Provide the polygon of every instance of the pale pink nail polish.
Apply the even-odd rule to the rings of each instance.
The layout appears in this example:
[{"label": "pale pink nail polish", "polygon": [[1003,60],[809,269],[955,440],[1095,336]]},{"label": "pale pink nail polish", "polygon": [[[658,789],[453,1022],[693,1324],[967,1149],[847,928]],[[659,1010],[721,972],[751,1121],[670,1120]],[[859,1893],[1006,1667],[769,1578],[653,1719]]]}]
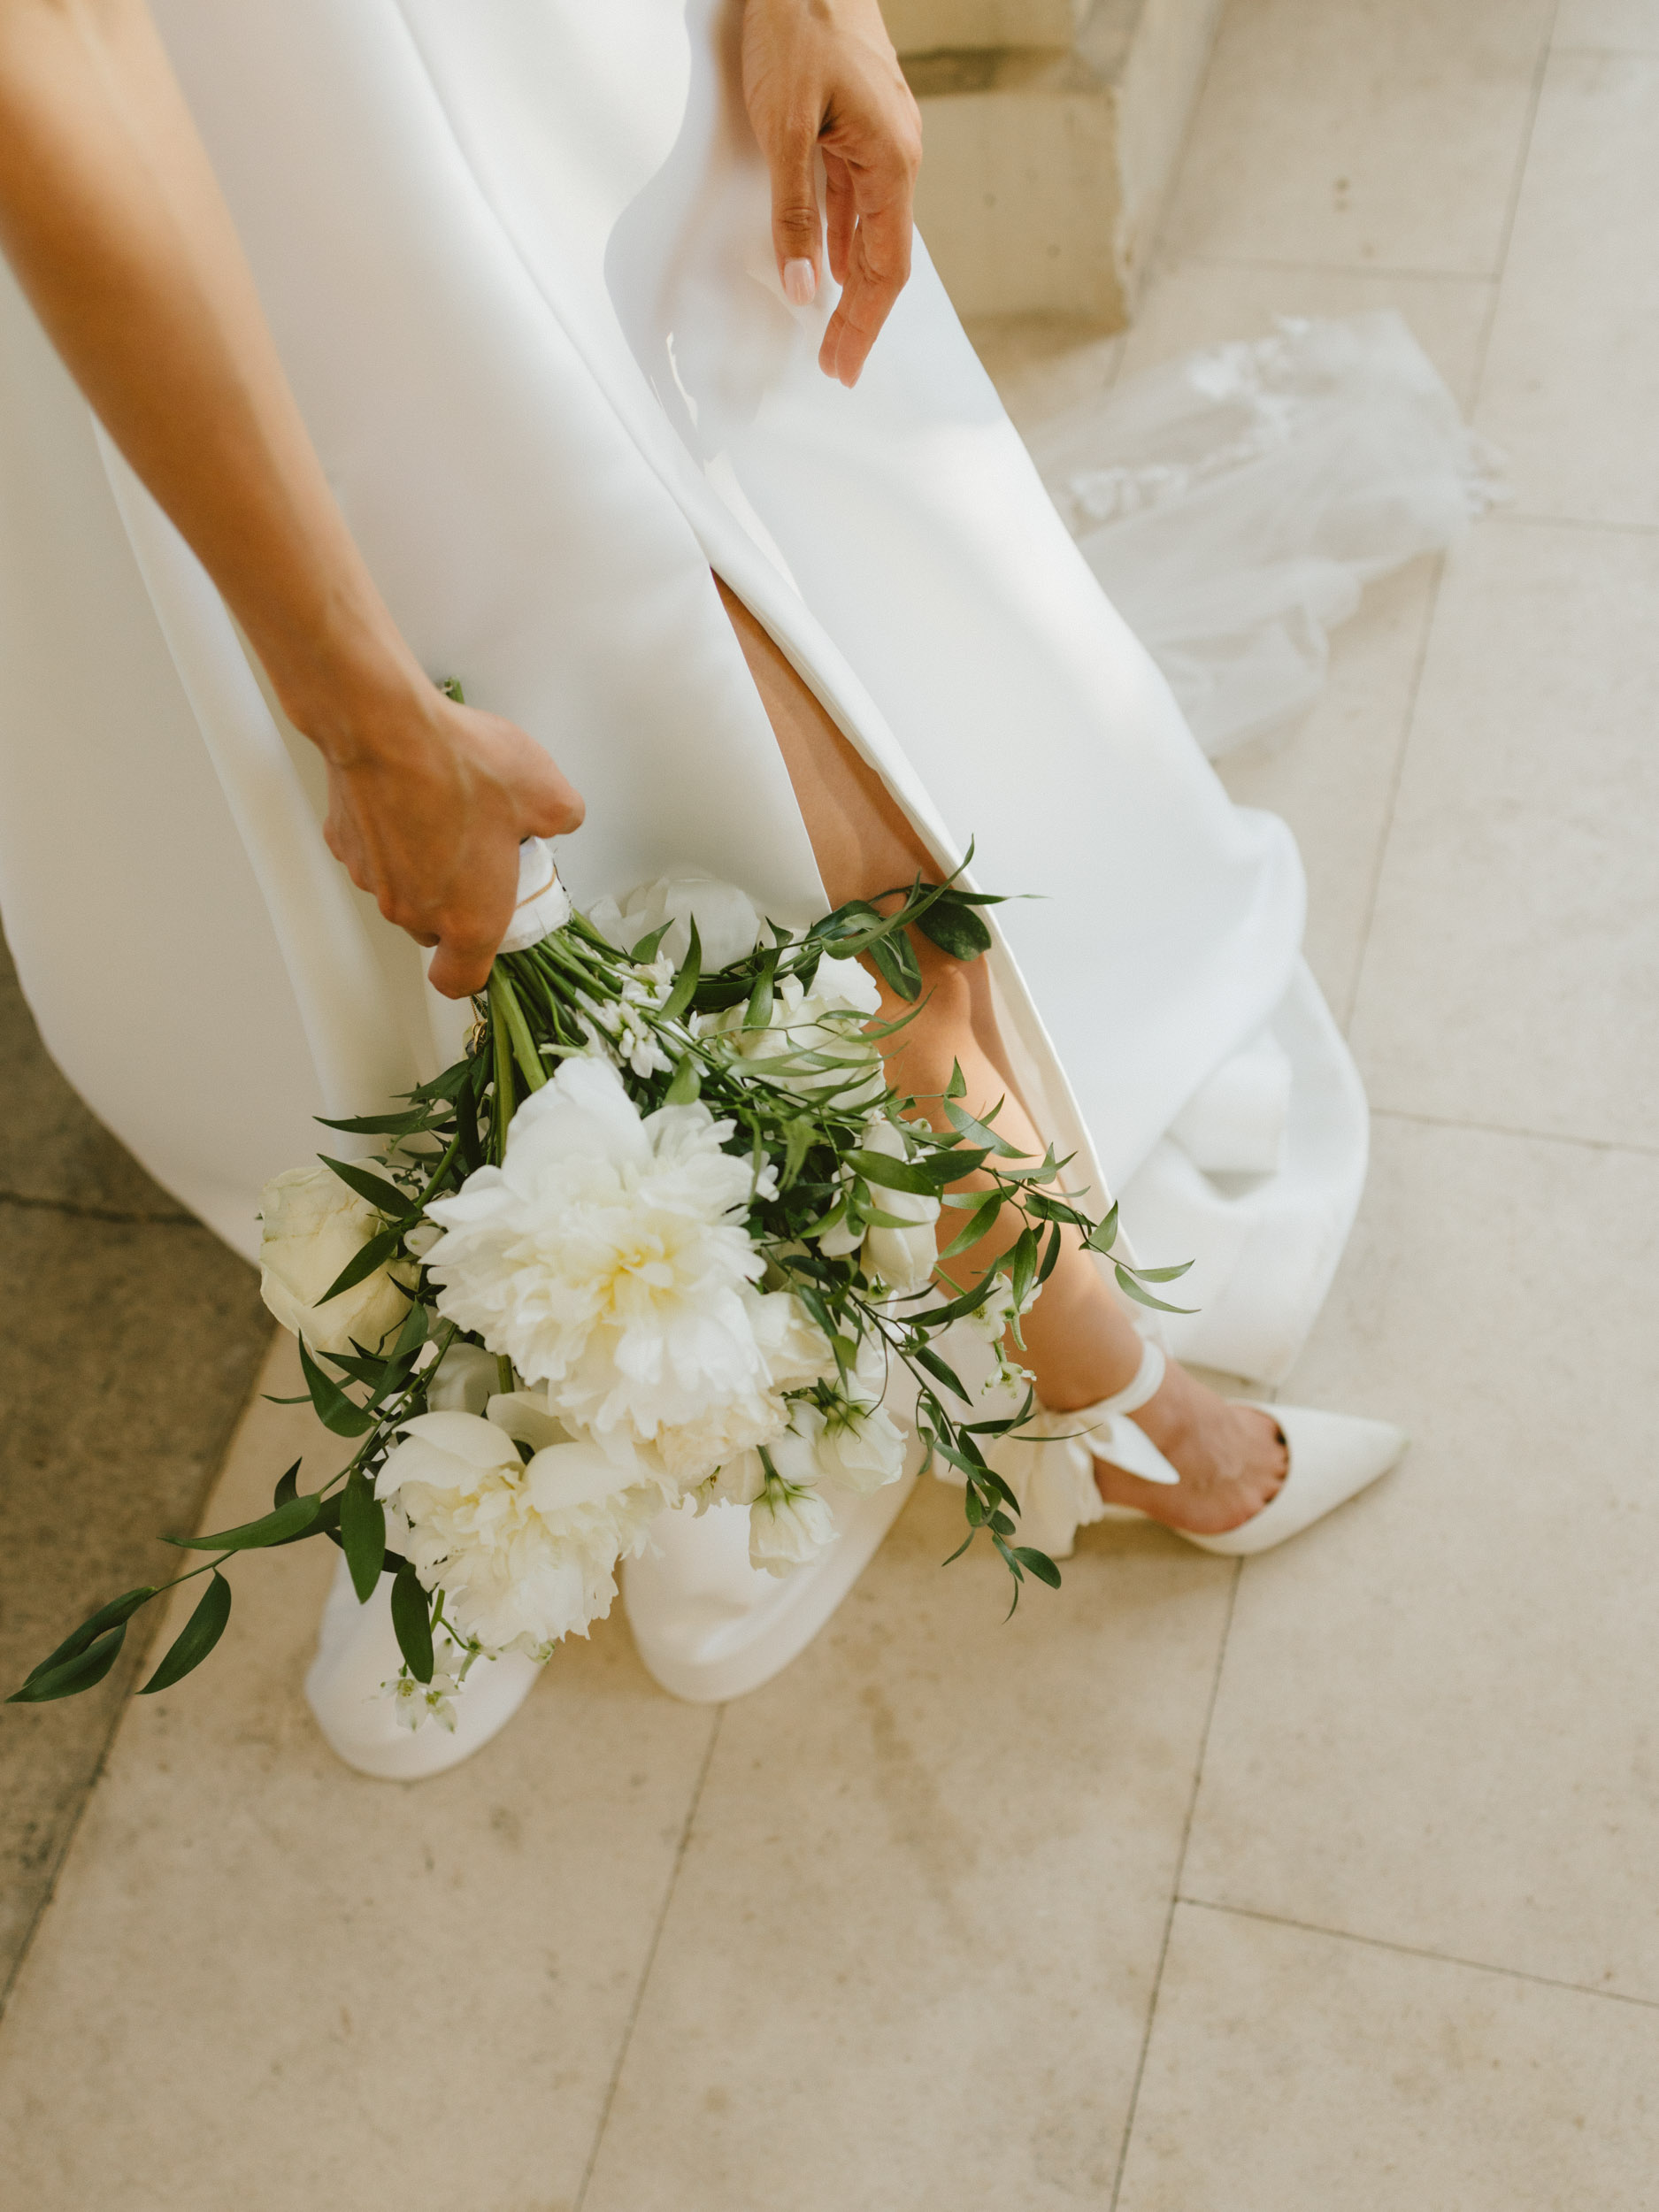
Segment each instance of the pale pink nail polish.
[{"label": "pale pink nail polish", "polygon": [[811,262],[804,258],[794,258],[784,263],[783,283],[787,297],[794,304],[803,306],[810,304],[816,296],[817,280]]}]

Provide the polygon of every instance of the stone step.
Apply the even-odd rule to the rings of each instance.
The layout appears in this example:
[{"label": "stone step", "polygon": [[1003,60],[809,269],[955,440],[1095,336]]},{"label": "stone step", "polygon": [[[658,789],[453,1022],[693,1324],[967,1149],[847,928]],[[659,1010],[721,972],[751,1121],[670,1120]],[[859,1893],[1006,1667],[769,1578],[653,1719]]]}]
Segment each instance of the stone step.
[{"label": "stone step", "polygon": [[[1170,183],[1220,12],[1217,0],[884,0],[924,119],[925,159],[916,202],[918,225],[959,314],[974,317],[1037,313],[1068,316],[1102,330],[1127,323],[1148,243]],[[1021,32],[1021,42],[986,43],[987,34],[1010,24]],[[943,35],[956,42],[923,48],[915,41]]]},{"label": "stone step", "polygon": [[901,57],[944,50],[995,48],[1068,48],[1089,12],[1090,0],[881,0],[888,31]]}]

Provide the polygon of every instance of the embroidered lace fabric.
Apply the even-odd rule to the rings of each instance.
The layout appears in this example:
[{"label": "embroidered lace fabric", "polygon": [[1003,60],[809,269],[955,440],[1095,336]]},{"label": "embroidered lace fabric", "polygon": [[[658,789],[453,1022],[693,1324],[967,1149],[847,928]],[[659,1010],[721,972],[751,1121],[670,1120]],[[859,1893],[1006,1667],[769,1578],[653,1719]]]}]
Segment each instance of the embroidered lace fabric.
[{"label": "embroidered lace fabric", "polygon": [[1212,757],[1291,721],[1312,702],[1325,677],[1328,632],[1353,614],[1363,585],[1423,553],[1445,548],[1486,508],[1506,496],[1500,457],[1464,426],[1452,395],[1399,315],[1388,311],[1332,321],[1280,318],[1273,337],[1206,348],[1123,382],[1103,400],[1070,411],[1033,437],[1033,450],[1049,491],[1107,595],[1159,663],[1204,750]]}]

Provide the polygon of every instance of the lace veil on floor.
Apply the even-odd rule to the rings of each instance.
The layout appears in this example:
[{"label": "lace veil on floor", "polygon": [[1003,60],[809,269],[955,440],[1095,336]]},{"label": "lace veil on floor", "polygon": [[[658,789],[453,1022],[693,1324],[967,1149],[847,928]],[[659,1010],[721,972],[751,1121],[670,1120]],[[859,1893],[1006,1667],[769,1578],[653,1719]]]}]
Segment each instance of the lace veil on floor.
[{"label": "lace veil on floor", "polygon": [[1280,318],[1274,336],[1205,348],[1122,382],[1107,396],[1056,417],[1029,441],[1047,487],[1108,595],[1159,662],[1202,747],[1212,757],[1293,719],[1314,699],[1325,678],[1328,632],[1353,613],[1363,585],[1422,553],[1442,549],[1505,492],[1499,457],[1464,426],[1452,395],[1397,313],[1383,311],[1331,320]]}]

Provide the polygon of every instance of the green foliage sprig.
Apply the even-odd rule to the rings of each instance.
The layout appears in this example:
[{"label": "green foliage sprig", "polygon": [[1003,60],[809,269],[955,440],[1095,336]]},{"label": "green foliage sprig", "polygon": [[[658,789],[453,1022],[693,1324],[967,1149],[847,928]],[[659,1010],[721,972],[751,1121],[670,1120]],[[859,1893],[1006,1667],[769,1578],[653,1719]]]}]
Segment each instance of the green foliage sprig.
[{"label": "green foliage sprig", "polygon": [[[435,1310],[435,1291],[410,1241],[431,1203],[455,1192],[477,1168],[503,1159],[512,1116],[564,1056],[607,1047],[641,1112],[697,1100],[732,1127],[726,1148],[755,1163],[748,1232],[766,1262],[765,1288],[792,1291],[830,1342],[843,1390],[866,1347],[910,1371],[926,1468],[941,1461],[962,1479],[967,1532],[953,1559],[986,1534],[1013,1579],[1011,1612],[1026,1576],[1057,1587],[1061,1571],[1043,1551],[1018,1542],[1018,1500],[987,1458],[987,1446],[1021,1429],[1034,1403],[1029,1386],[1013,1413],[985,1414],[937,1346],[946,1328],[1002,1301],[1015,1348],[1021,1348],[1018,1316],[1054,1271],[1068,1231],[1112,1262],[1119,1288],[1145,1306],[1176,1311],[1146,1286],[1179,1279],[1185,1267],[1141,1269],[1117,1256],[1118,1209],[1097,1218],[1060,1181],[1067,1159],[1025,1156],[997,1132],[998,1106],[971,1113],[959,1066],[941,1100],[942,1128],[916,1118],[920,1100],[872,1078],[871,1041],[884,1045],[913,1019],[924,981],[912,931],[958,962],[978,959],[993,941],[979,910],[1002,902],[949,877],[842,905],[798,935],[770,924],[750,955],[706,973],[694,921],[685,959],[666,979],[657,955],[665,927],[625,951],[579,914],[531,949],[496,957],[466,1055],[390,1112],[324,1122],[331,1130],[382,1141],[377,1161],[324,1160],[382,1222],[317,1302],[323,1305],[394,1261],[414,1273],[413,1302],[391,1346],[328,1354],[299,1345],[306,1395],[326,1429],[357,1441],[349,1465],[311,1493],[298,1489],[299,1462],[278,1479],[270,1512],[238,1528],[164,1541],[215,1555],[165,1584],[137,1587],[100,1608],[34,1669],[9,1702],[40,1703],[86,1692],[110,1673],[135,1613],[185,1580],[208,1576],[202,1599],[140,1694],[169,1688],[207,1658],[226,1630],[233,1595],[223,1569],[236,1555],[324,1536],[342,1549],[360,1601],[390,1573],[392,1617],[406,1671],[417,1684],[434,1682],[437,1634],[475,1656],[409,1562],[390,1548],[374,1480],[403,1425],[424,1409],[434,1377],[461,1333]],[[924,1196],[965,1216],[926,1292],[896,1298],[865,1275],[855,1241],[870,1228],[912,1225],[890,1210],[892,1192]],[[777,1011],[787,982],[810,992],[822,960],[868,959],[910,1012],[795,1044]],[[1007,1208],[1020,1217],[1020,1229],[992,1269],[972,1282],[958,1280],[950,1267],[989,1234]],[[644,1076],[616,1048],[623,1025],[654,1045]],[[878,1118],[902,1133],[899,1153],[871,1148],[868,1131]],[[745,1056],[741,1042],[767,1029],[788,1041],[763,1058]],[[833,1228],[856,1248],[831,1257],[818,1241]],[[503,1358],[501,1389],[517,1380]]]}]

